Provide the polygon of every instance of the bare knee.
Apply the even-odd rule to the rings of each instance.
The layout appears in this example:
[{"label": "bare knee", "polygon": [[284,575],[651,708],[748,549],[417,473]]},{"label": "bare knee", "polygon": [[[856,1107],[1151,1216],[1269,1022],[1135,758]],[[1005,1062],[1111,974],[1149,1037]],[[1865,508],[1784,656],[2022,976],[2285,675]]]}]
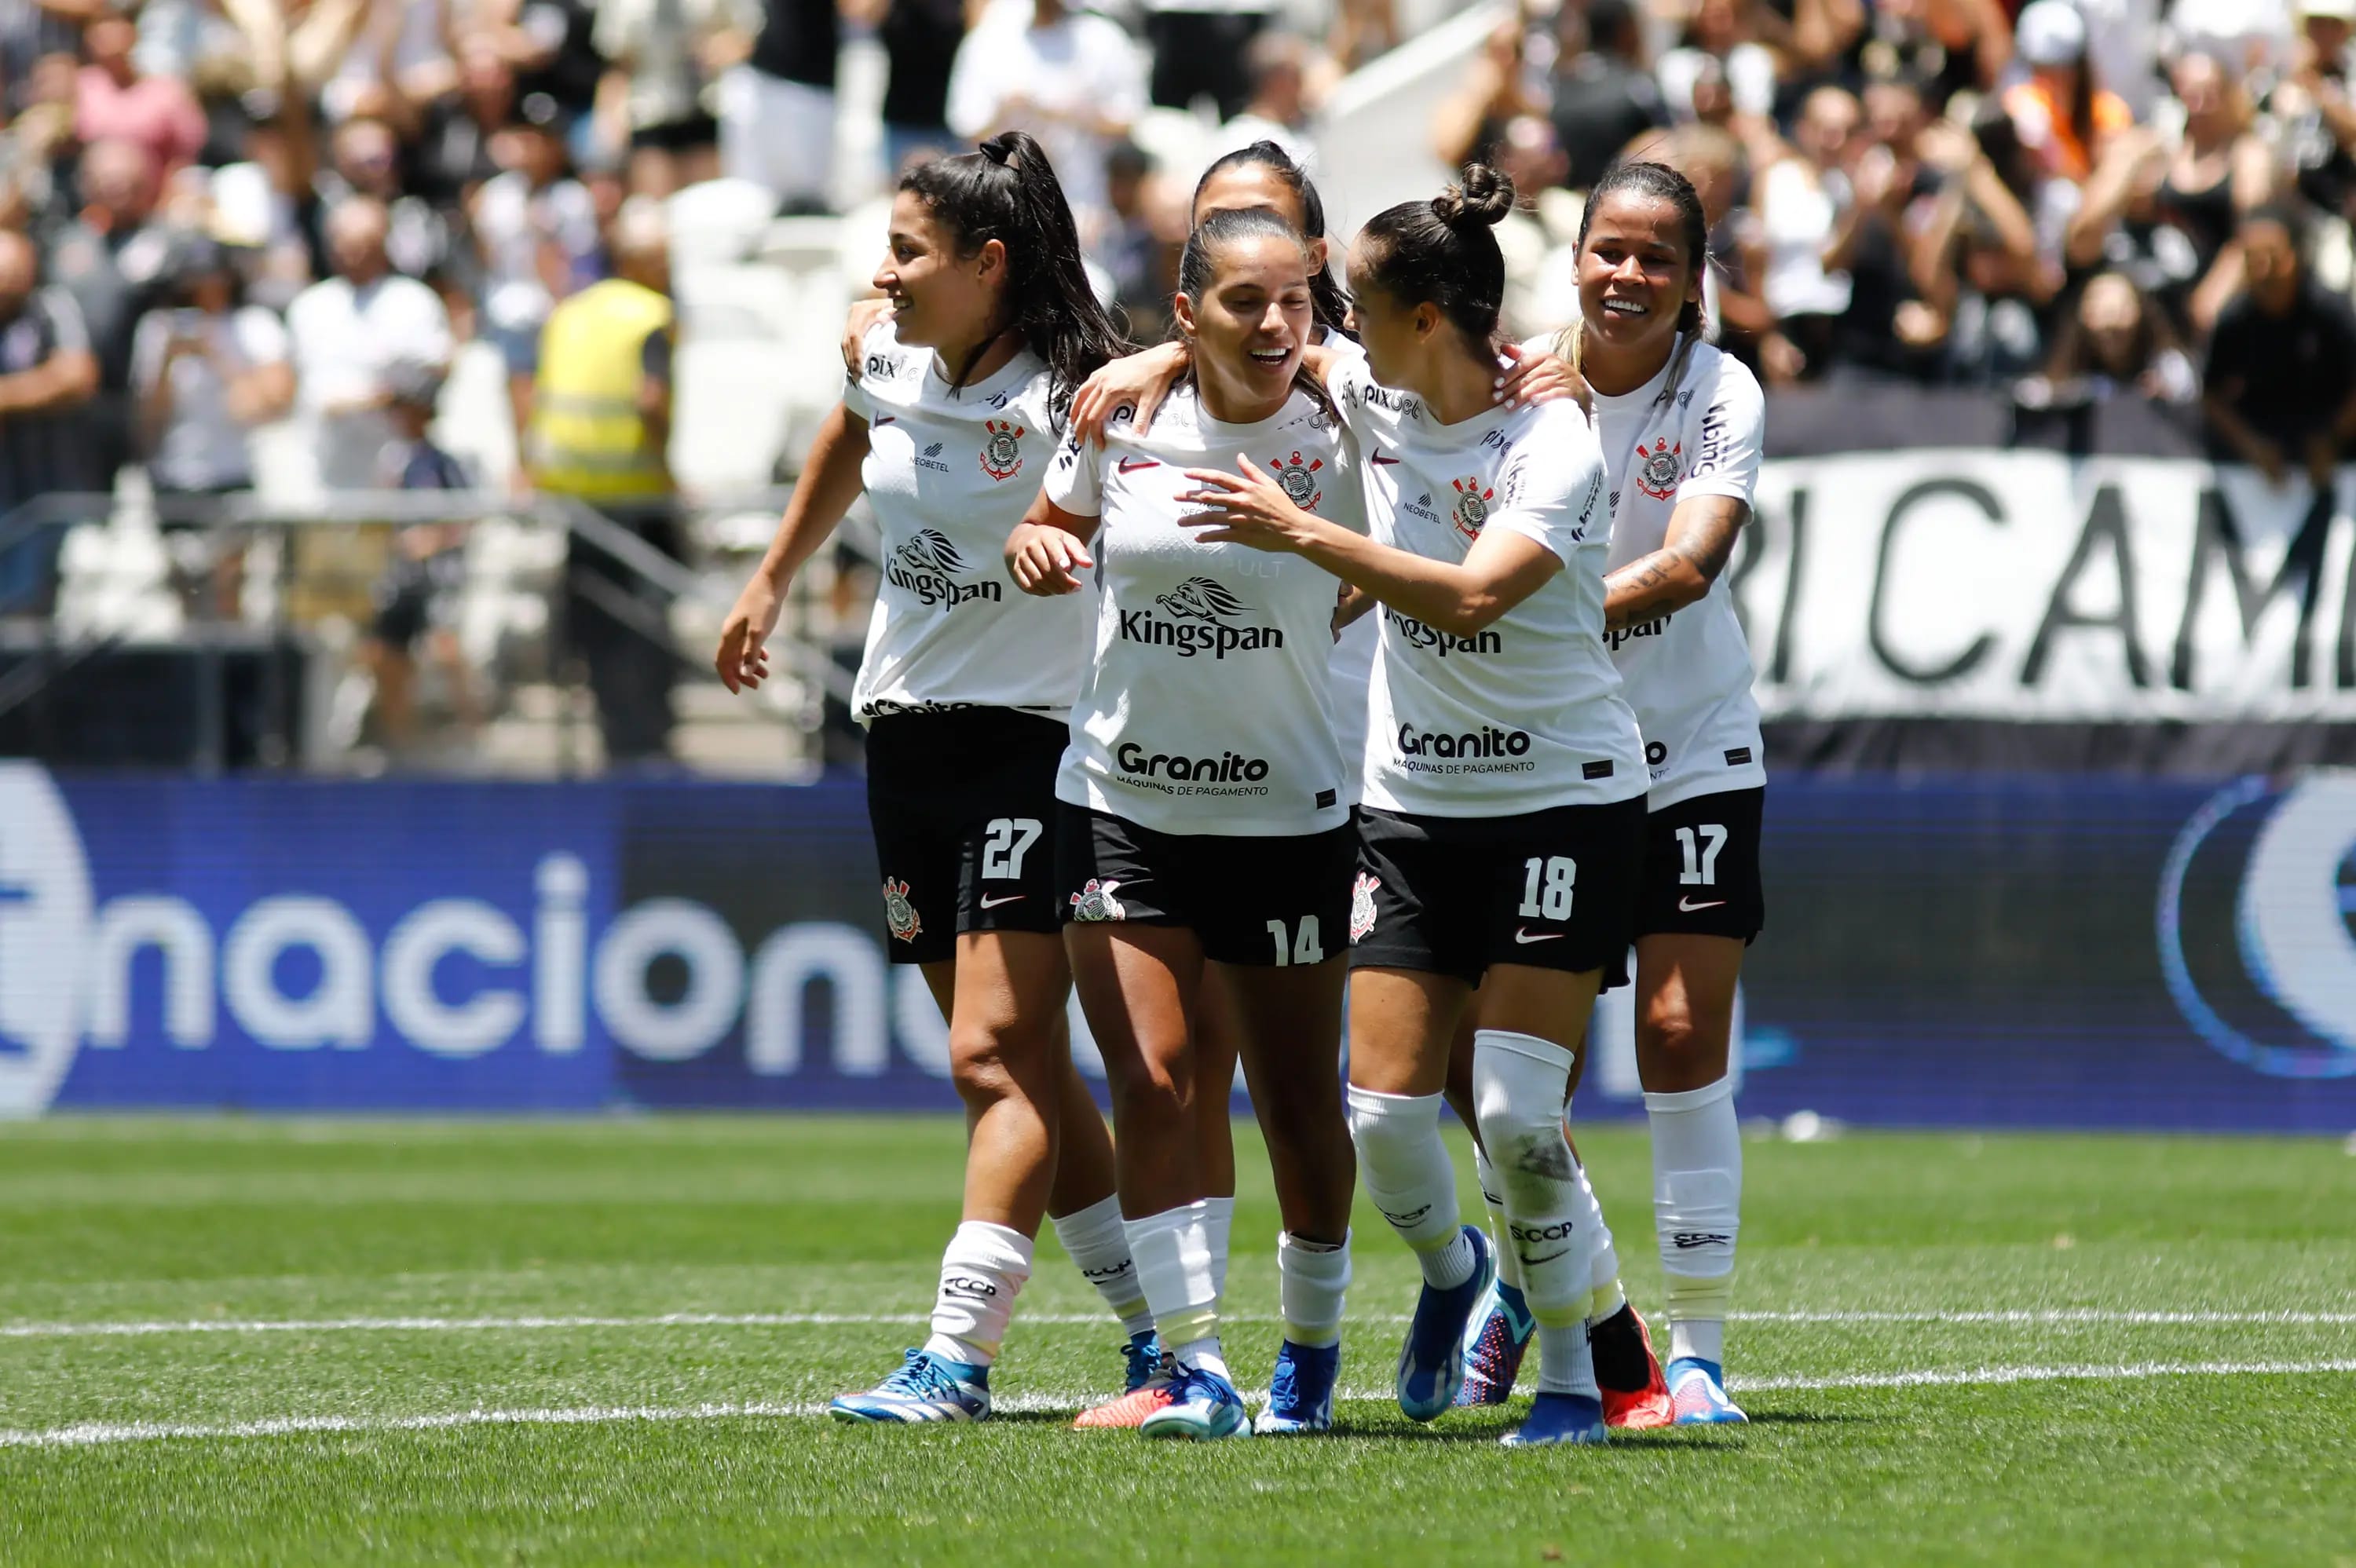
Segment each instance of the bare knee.
[{"label": "bare knee", "polygon": [[1044,1072],[1045,1045],[1038,1031],[960,1023],[952,1025],[950,1035],[951,1076],[954,1084],[969,1109],[980,1110],[1011,1099],[1038,1101],[1052,1090],[1052,1078]]},{"label": "bare knee", "polygon": [[1635,1043],[1645,1087],[1655,1092],[1676,1092],[1706,1086],[1726,1074],[1729,1043],[1727,1026],[1697,1019],[1689,1008],[1659,1004],[1644,1009],[1638,1020]]}]

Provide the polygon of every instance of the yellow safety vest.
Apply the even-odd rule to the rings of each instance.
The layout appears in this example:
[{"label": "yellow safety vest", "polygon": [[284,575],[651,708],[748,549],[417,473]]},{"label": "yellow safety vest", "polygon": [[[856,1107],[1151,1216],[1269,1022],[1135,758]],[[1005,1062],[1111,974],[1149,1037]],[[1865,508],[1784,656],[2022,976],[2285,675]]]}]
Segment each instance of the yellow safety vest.
[{"label": "yellow safety vest", "polygon": [[552,492],[597,500],[668,494],[673,486],[662,452],[650,450],[637,403],[643,379],[642,350],[649,333],[670,328],[674,312],[670,300],[637,283],[612,278],[573,295],[554,308],[543,329],[528,445],[528,464],[535,484]]}]

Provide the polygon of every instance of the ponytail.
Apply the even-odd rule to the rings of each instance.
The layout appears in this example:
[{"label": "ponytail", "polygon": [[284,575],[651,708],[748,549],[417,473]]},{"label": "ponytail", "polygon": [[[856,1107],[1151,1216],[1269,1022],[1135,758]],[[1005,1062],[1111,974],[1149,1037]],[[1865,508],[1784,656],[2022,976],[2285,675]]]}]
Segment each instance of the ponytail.
[{"label": "ponytail", "polygon": [[961,254],[971,255],[992,239],[1001,243],[1008,260],[999,330],[982,341],[955,371],[952,385],[960,389],[990,344],[1011,331],[1049,368],[1052,415],[1060,424],[1078,387],[1101,366],[1133,350],[1098,297],[1086,272],[1076,230],[1060,183],[1038,142],[1019,130],[991,137],[973,153],[943,157],[916,167],[902,177],[898,187],[917,196],[935,219],[952,233]]},{"label": "ponytail", "polygon": [[[1582,211],[1574,253],[1584,253],[1591,217],[1606,197],[1622,192],[1666,202],[1676,209],[1688,258],[1698,274],[1708,266],[1708,219],[1697,192],[1686,176],[1665,163],[1636,161],[1614,163],[1593,187]],[[1655,402],[1665,405],[1674,399],[1695,346],[1704,339],[1708,323],[1704,298],[1683,300],[1676,324],[1679,338],[1669,365],[1669,374]],[[1577,372],[1582,371],[1585,321],[1582,317],[1556,334],[1556,353]]]},{"label": "ponytail", "polygon": [[1360,258],[1373,283],[1401,305],[1433,304],[1458,331],[1469,350],[1486,360],[1496,329],[1505,285],[1505,261],[1493,229],[1513,208],[1515,192],[1509,177],[1477,163],[1463,170],[1462,183],[1427,201],[1401,203],[1375,216],[1360,233]]},{"label": "ponytail", "polygon": [[[1312,241],[1327,240],[1326,215],[1319,191],[1301,167],[1279,143],[1264,139],[1224,155],[1208,166],[1195,187],[1189,211],[1200,203],[1204,191],[1215,177],[1228,169],[1254,165],[1266,168],[1294,194],[1301,208],[1301,234]],[[1315,322],[1329,333],[1342,334],[1348,312],[1348,297],[1333,275],[1329,263],[1312,272],[1310,282]]]}]

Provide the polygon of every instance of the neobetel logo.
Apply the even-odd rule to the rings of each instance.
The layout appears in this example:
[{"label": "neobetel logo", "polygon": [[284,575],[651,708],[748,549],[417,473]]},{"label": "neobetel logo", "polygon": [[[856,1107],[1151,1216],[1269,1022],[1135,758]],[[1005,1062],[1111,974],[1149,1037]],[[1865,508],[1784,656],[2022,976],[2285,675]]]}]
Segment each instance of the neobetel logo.
[{"label": "neobetel logo", "polygon": [[1526,731],[1504,731],[1486,726],[1475,731],[1457,734],[1419,732],[1411,723],[1401,722],[1398,732],[1398,746],[1403,756],[1456,759],[1521,758],[1528,752],[1532,738]]},{"label": "neobetel logo", "polygon": [[1469,638],[1449,634],[1386,606],[1384,613],[1401,639],[1410,649],[1434,652],[1442,658],[1461,654],[1493,654],[1502,651],[1502,635],[1492,629],[1486,629]]},{"label": "neobetel logo", "polygon": [[2223,1056],[2267,1075],[2297,1079],[2356,1076],[2356,773],[2318,771],[2280,794],[2267,780],[2254,778],[2228,786],[2206,802],[2179,832],[2159,878],[2157,927],[2163,976],[2172,997],[2194,1030]]},{"label": "neobetel logo", "polygon": [[1136,743],[1124,741],[1117,750],[1114,760],[1126,774],[1148,779],[1163,778],[1181,783],[1232,784],[1261,782],[1267,778],[1270,767],[1267,761],[1226,751],[1216,756],[1192,757],[1149,752]]},{"label": "neobetel logo", "polygon": [[941,606],[949,609],[975,602],[1001,603],[1002,587],[996,580],[965,584],[952,580],[973,570],[951,541],[937,530],[924,529],[904,543],[887,562],[886,578],[891,584],[911,593],[925,607]]},{"label": "neobetel logo", "polygon": [[1192,577],[1153,601],[1162,616],[1145,609],[1123,612],[1119,618],[1121,640],[1170,648],[1187,658],[1207,651],[1219,660],[1233,653],[1283,648],[1284,639],[1280,629],[1261,625],[1235,625],[1228,623],[1251,612],[1223,585],[1209,577]]},{"label": "neobetel logo", "polygon": [[[452,1062],[508,1052],[485,1069],[514,1082],[519,1051],[544,1059],[584,1058],[608,1041],[644,1062],[688,1062],[712,1051],[740,1026],[744,1069],[755,1077],[801,1074],[808,1030],[829,1040],[831,1072],[845,1079],[880,1078],[892,1070],[894,1042],[922,1072],[946,1081],[951,1072],[947,1028],[916,966],[893,973],[875,929],[835,922],[795,922],[769,931],[748,950],[719,912],[693,900],[657,896],[598,916],[584,861],[561,848],[538,856],[527,881],[501,898],[434,896],[395,914],[375,933],[346,902],[316,891],[336,868],[324,851],[288,891],[272,891],[216,919],[182,896],[137,890],[97,903],[81,834],[64,796],[39,765],[0,762],[0,1115],[36,1115],[51,1104],[80,1052],[169,1051],[181,1089],[159,1091],[155,1099],[227,1099],[288,1083],[258,1072],[252,1052],[350,1054],[357,1068],[402,1047]],[[1095,1077],[1102,1065],[1074,1008],[1075,1058]],[[220,1050],[235,1051],[209,1083],[186,1068]],[[260,864],[238,869],[238,886],[272,876]],[[325,1060],[300,1070],[308,1083],[331,1071]]]}]

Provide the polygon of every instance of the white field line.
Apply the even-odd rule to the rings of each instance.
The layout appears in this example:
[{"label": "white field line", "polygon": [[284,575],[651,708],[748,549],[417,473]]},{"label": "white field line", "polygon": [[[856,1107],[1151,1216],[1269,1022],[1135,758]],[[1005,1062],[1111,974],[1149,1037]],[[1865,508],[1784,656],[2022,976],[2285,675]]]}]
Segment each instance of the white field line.
[{"label": "white field line", "polygon": [[[752,1402],[673,1406],[605,1406],[469,1410],[401,1416],[294,1415],[236,1423],[88,1423],[42,1429],[0,1430],[0,1448],[71,1448],[165,1441],[213,1441],[306,1435],[370,1435],[438,1431],[491,1425],[569,1425],[759,1419],[808,1419],[822,1414],[827,1406],[816,1402]],[[1772,1377],[1738,1381],[1735,1392],[1813,1392],[1938,1386],[1980,1386],[2072,1381],[2356,1373],[2356,1360],[2324,1360],[2005,1366],[1827,1377]],[[1080,1407],[1072,1396],[1014,1396],[995,1403],[994,1409],[1008,1413],[1064,1413]],[[1387,1403],[1394,1397],[1390,1391],[1350,1390],[1337,1396],[1347,1403]],[[1255,1404],[1266,1399],[1264,1390],[1245,1396]]]},{"label": "white field line", "polygon": [[[91,1338],[125,1338],[187,1334],[451,1333],[689,1328],[770,1328],[912,1325],[927,1321],[921,1313],[877,1314],[809,1312],[743,1313],[675,1312],[657,1315],[386,1316],[276,1319],[256,1318],[0,1323],[0,1340]],[[1933,1324],[2049,1326],[2088,1325],[2155,1326],[2356,1326],[2356,1311],[2194,1309],[2026,1308],[1972,1311],[1772,1310],[1734,1312],[1733,1321],[1788,1325]],[[1063,1326],[1105,1325],[1109,1321],[1103,1313],[1018,1313],[1022,1323]],[[1409,1320],[1403,1315],[1357,1315],[1355,1322],[1398,1324]],[[1227,1314],[1226,1322],[1262,1323],[1279,1320],[1268,1316]]]}]

